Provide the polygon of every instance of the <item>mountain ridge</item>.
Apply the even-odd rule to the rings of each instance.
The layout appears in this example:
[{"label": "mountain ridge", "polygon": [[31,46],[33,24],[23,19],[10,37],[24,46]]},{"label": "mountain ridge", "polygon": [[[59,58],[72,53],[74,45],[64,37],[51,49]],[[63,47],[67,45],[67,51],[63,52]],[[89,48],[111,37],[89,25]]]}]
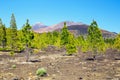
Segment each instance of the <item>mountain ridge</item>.
[{"label": "mountain ridge", "polygon": [[[32,30],[38,33],[48,32],[57,31],[61,31],[62,27],[63,29],[64,23],[65,22],[66,22],[66,24],[68,28],[69,31],[73,33],[73,34],[77,36],[83,34],[81,35],[86,35],[87,34],[87,30],[89,26],[90,25],[85,24],[81,22],[65,21],[61,22],[57,24],[55,24],[51,26],[47,26],[42,24],[43,25],[39,24],[42,25],[38,27],[40,28],[36,28],[36,26],[32,26],[35,27],[31,29],[34,29]],[[112,32],[102,29],[101,30],[104,38],[109,38],[117,36],[116,35],[116,33],[114,32]]]}]

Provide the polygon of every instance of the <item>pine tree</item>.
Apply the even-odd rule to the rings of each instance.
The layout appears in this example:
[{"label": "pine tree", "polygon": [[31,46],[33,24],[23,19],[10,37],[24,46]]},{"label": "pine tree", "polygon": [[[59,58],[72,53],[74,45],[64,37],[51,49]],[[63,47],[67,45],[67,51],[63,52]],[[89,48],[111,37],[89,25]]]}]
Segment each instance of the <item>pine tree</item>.
[{"label": "pine tree", "polygon": [[7,42],[6,33],[6,29],[5,25],[2,24],[2,20],[0,18],[0,39],[2,47],[3,48],[5,48]]},{"label": "pine tree", "polygon": [[49,45],[53,45],[53,33],[49,32],[47,33],[46,34],[46,43]]},{"label": "pine tree", "polygon": [[0,45],[2,45],[2,25],[3,27],[2,19],[0,17]]},{"label": "pine tree", "polygon": [[6,28],[6,32],[7,44],[7,49],[11,50],[11,29],[10,28]]},{"label": "pine tree", "polygon": [[[53,32],[54,38],[54,46],[58,47],[59,49],[61,47],[61,43],[60,45],[61,41],[60,33],[55,32],[54,34]],[[56,35],[56,33],[57,33],[57,34]]]},{"label": "pine tree", "polygon": [[66,22],[64,22],[64,27],[62,28],[61,35],[61,45],[65,46],[66,50],[66,54],[68,55],[72,55],[72,54],[77,52],[77,48],[75,44],[75,40],[74,35],[69,32],[67,28]]},{"label": "pine tree", "polygon": [[105,43],[107,48],[114,48],[115,38],[106,38],[108,39],[104,39]]},{"label": "pine tree", "polygon": [[57,42],[58,38],[60,38],[60,32],[54,31],[53,31],[52,35],[53,33],[53,41],[52,39],[53,44]]},{"label": "pine tree", "polygon": [[5,25],[3,25],[2,30],[2,45],[4,49],[5,47],[7,42],[6,33],[6,29]]},{"label": "pine tree", "polygon": [[32,28],[29,23],[29,20],[27,18],[26,24],[23,26],[22,31],[23,37],[22,35],[23,42],[25,45],[26,46],[31,47],[31,43],[34,38],[34,34],[33,33]]},{"label": "pine tree", "polygon": [[89,46],[91,49],[94,55],[94,59],[97,53],[102,53],[100,52],[105,51],[105,45],[104,40],[102,36],[101,30],[99,29],[97,24],[96,21],[93,20],[93,21],[89,27],[88,30],[88,36]]},{"label": "pine tree", "polygon": [[70,33],[68,37],[68,43],[66,45],[66,50],[67,54],[66,52],[67,55],[71,55],[77,52],[77,48],[75,43],[75,39],[74,35]]},{"label": "pine tree", "polygon": [[69,32],[67,28],[66,22],[64,22],[64,27],[62,28],[61,35],[61,45],[65,45],[68,44],[68,40]]},{"label": "pine tree", "polygon": [[18,41],[16,42],[18,46],[17,45],[18,51],[23,51],[25,49],[24,42],[24,38],[22,30],[18,30],[17,32],[18,36]]},{"label": "pine tree", "polygon": [[[32,47],[37,48],[35,49],[40,49],[44,47],[44,42],[42,42],[46,40],[43,40],[42,35],[43,34],[35,33],[34,34],[34,38],[32,42]],[[43,44],[42,45],[42,43],[43,43]]]},{"label": "pine tree", "polygon": [[29,20],[27,18],[26,24],[23,26],[22,31],[23,37],[23,41],[25,45],[26,49],[26,61],[28,62],[29,61],[30,53],[31,43],[34,38],[34,36],[33,32],[31,28],[32,28],[29,23]]},{"label": "pine tree", "polygon": [[119,33],[115,39],[114,45],[113,45],[115,49],[119,50],[120,52],[120,35]]},{"label": "pine tree", "polygon": [[47,33],[42,33],[40,36],[40,49],[42,49],[48,47],[49,43],[48,39],[49,40],[47,37]]},{"label": "pine tree", "polygon": [[16,49],[17,45],[16,43],[18,39],[17,36],[17,27],[15,18],[14,14],[12,14],[10,24],[10,40],[9,38],[10,41],[11,49],[14,49],[12,50]]},{"label": "pine tree", "polygon": [[83,52],[87,52],[88,51],[88,47],[89,45],[87,39],[84,38],[83,35],[79,35],[81,36],[78,36],[77,41],[76,40],[78,48]]},{"label": "pine tree", "polygon": [[79,35],[77,38],[76,43],[77,46],[81,48],[83,46],[84,40],[84,39],[83,35]]}]

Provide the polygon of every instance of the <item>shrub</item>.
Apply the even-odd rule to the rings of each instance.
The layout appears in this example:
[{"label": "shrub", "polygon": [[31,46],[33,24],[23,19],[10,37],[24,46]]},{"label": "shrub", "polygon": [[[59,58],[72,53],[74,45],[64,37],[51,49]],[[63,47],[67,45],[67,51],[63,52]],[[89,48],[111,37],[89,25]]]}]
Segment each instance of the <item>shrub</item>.
[{"label": "shrub", "polygon": [[44,68],[40,68],[36,71],[36,75],[40,76],[44,76],[48,73],[47,72]]},{"label": "shrub", "polygon": [[14,51],[12,51],[8,54],[10,54],[10,56],[14,56],[15,52],[14,54]]},{"label": "shrub", "polygon": [[2,51],[6,50],[6,48],[0,48],[0,51]]},{"label": "shrub", "polygon": [[36,54],[40,52],[40,50],[38,49],[34,49],[33,52],[34,53]]},{"label": "shrub", "polygon": [[12,65],[12,68],[16,68],[16,65]]}]

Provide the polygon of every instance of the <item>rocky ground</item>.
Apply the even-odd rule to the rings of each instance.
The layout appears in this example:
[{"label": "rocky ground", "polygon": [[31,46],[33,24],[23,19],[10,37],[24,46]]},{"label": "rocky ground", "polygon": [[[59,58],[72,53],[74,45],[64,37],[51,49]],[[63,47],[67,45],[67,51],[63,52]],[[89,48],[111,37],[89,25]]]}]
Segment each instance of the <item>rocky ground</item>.
[{"label": "rocky ground", "polygon": [[[26,62],[25,55],[25,53],[16,53],[15,56],[11,57],[8,52],[0,52],[0,80],[120,80],[120,53],[115,50],[108,50],[106,54],[98,55],[96,56],[96,60],[93,60],[90,52],[86,53],[77,53],[77,54],[72,56],[68,56],[64,55],[66,51],[62,50],[48,50],[50,49],[43,51],[36,54],[32,54],[30,58],[30,60],[37,60],[37,62]],[[43,77],[39,77],[36,75],[36,71],[38,68],[42,68],[42,67],[46,69],[47,71],[47,76]],[[16,64],[16,68],[11,67]]]}]

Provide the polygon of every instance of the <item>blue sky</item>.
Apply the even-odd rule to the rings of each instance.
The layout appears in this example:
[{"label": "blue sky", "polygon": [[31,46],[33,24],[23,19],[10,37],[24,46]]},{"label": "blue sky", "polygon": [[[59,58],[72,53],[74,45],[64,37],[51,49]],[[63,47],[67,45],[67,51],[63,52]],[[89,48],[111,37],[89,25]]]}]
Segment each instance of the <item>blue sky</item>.
[{"label": "blue sky", "polygon": [[108,30],[114,32],[120,32],[120,0],[0,0],[0,18],[2,18],[3,23],[5,23],[8,28],[10,24],[10,18],[12,13],[14,13],[15,17],[16,17],[17,27],[20,29],[22,26],[26,21],[26,19],[29,19],[31,25],[35,24],[37,22],[41,22],[47,25],[51,25],[56,24],[62,21],[69,21],[82,22],[86,24],[90,24],[94,18],[94,20],[96,20],[100,28]]}]

